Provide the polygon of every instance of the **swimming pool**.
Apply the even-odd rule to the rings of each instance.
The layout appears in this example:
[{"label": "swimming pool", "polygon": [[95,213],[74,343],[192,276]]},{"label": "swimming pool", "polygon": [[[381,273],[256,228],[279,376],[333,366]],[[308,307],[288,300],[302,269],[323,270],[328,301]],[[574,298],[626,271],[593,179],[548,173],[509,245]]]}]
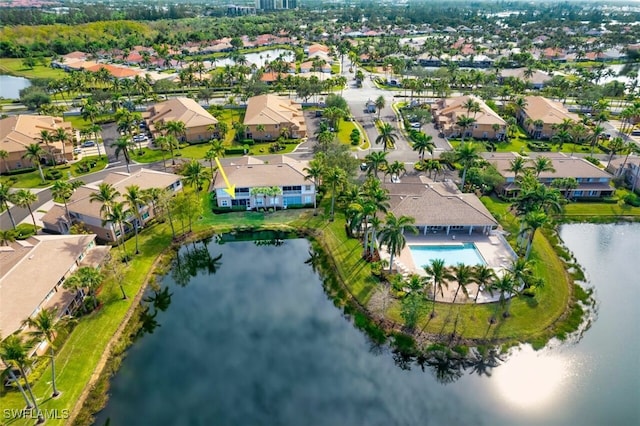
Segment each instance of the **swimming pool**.
[{"label": "swimming pool", "polygon": [[408,245],[413,258],[415,266],[419,268],[430,263],[432,259],[443,259],[446,266],[454,266],[459,263],[463,263],[470,266],[480,264],[485,266],[486,263],[473,243],[461,243],[457,244],[435,245]]}]

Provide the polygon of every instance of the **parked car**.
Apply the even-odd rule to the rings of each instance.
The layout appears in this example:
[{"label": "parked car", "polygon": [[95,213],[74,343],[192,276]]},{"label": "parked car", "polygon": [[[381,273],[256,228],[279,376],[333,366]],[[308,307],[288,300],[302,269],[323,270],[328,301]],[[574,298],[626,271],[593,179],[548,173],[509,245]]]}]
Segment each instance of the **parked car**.
[{"label": "parked car", "polygon": [[88,141],[83,142],[81,146],[84,148],[94,147],[96,146],[96,142],[92,140],[88,140]]},{"label": "parked car", "polygon": [[360,170],[362,171],[366,171],[368,166],[366,162],[362,162],[360,165]]},{"label": "parked car", "polygon": [[82,153],[82,149],[79,147],[77,147],[73,149],[73,153],[76,154],[80,154]]}]

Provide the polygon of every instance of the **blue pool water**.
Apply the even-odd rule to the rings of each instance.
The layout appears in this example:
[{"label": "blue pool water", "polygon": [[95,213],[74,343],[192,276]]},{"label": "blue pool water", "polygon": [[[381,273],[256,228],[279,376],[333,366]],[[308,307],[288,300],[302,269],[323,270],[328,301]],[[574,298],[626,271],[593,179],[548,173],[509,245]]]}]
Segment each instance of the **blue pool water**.
[{"label": "blue pool water", "polygon": [[454,266],[459,263],[463,263],[467,265],[487,264],[484,260],[473,243],[460,243],[458,244],[436,245],[408,245],[416,267],[421,267],[430,264],[431,260],[436,259],[443,259],[446,266]]}]

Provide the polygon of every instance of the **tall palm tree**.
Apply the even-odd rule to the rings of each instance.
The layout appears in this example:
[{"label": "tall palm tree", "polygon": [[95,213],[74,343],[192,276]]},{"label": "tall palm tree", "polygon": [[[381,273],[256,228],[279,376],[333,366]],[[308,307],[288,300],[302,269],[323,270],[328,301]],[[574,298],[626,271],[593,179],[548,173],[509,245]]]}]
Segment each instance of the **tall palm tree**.
[{"label": "tall palm tree", "polygon": [[324,166],[321,161],[314,159],[308,163],[308,167],[307,167],[302,170],[306,173],[305,180],[311,180],[314,184],[316,194],[314,194],[314,216],[317,215],[317,194],[318,190],[324,170]]},{"label": "tall palm tree", "polygon": [[398,136],[395,130],[391,124],[387,123],[383,123],[379,128],[379,134],[376,138],[374,143],[383,145],[383,150],[386,151],[394,147],[397,141]]},{"label": "tall palm tree", "polygon": [[555,172],[555,167],[554,169],[552,161],[550,158],[543,156],[539,156],[533,161],[533,165],[532,167],[535,173],[535,177],[539,177],[542,172]]},{"label": "tall palm tree", "polygon": [[13,195],[10,191],[10,186],[1,182],[0,183],[0,207],[7,211],[10,221],[14,230],[16,229],[16,224],[10,208],[9,203],[13,201]]},{"label": "tall palm tree", "polygon": [[380,115],[383,108],[385,107],[386,103],[385,99],[383,95],[381,95],[377,97],[374,103],[376,107],[377,111],[377,119],[380,120]]},{"label": "tall palm tree", "polygon": [[0,160],[2,160],[4,166],[7,173],[11,172],[10,171],[9,166],[7,160],[9,156],[9,152],[3,149],[0,149]]},{"label": "tall palm tree", "polygon": [[186,166],[183,172],[185,179],[185,183],[189,184],[195,187],[196,194],[199,194],[202,188],[204,183],[209,180],[209,172],[203,166],[199,161],[194,159],[189,162]]},{"label": "tall palm tree", "polygon": [[119,137],[115,142],[111,144],[111,147],[115,149],[116,160],[119,156],[121,152],[125,158],[127,173],[130,173],[130,166],[131,159],[130,154],[130,150],[135,149],[135,144],[130,138],[126,137]]},{"label": "tall palm tree", "polygon": [[52,164],[55,168],[56,163],[55,159],[51,150],[50,145],[51,142],[55,141],[55,135],[50,132],[49,130],[44,129],[40,131],[40,137],[39,139],[44,143],[47,148],[46,150],[47,152],[51,157]]},{"label": "tall palm tree", "polygon": [[40,160],[43,155],[44,157],[45,152],[39,144],[34,144],[27,145],[25,153],[22,156],[23,159],[29,160],[32,164],[37,165],[40,175],[43,184],[45,180]]},{"label": "tall palm tree", "polygon": [[549,218],[547,214],[543,211],[533,211],[528,213],[527,213],[523,220],[524,224],[523,232],[527,233],[528,237],[525,255],[525,259],[528,259],[530,254],[534,237],[537,230],[549,222]]},{"label": "tall palm tree", "polygon": [[452,270],[450,274],[448,274],[448,278],[455,280],[457,283],[457,287],[452,303],[455,303],[458,294],[461,288],[464,295],[468,296],[467,284],[468,285],[474,282],[474,276],[472,267],[468,265],[462,263],[458,263]]},{"label": "tall palm tree", "polygon": [[326,173],[323,177],[323,181],[331,187],[331,199],[330,220],[333,221],[335,216],[335,199],[338,191],[346,182],[346,175],[343,169],[336,166],[326,171]]},{"label": "tall palm tree", "polygon": [[5,230],[1,230],[0,228],[0,246],[9,246],[11,242],[15,242],[16,238],[16,231],[13,229]]},{"label": "tall palm tree", "polygon": [[392,180],[394,175],[398,179],[406,172],[406,168],[404,163],[400,161],[396,160],[387,167],[386,175],[388,173],[391,177]]},{"label": "tall palm tree", "polygon": [[64,128],[60,127],[55,130],[56,131],[54,135],[54,140],[60,142],[62,146],[62,150],[63,162],[66,161],[66,143],[70,141],[71,141],[71,135],[68,134]]},{"label": "tall palm tree", "polygon": [[433,310],[432,308],[431,318],[435,317],[435,310],[436,294],[439,292],[442,298],[444,294],[443,286],[448,287],[448,283],[446,279],[447,274],[447,270],[443,259],[432,259],[430,264],[422,266],[428,277],[432,280],[433,286]]},{"label": "tall palm tree", "polygon": [[12,195],[12,202],[22,208],[27,208],[31,216],[33,223],[35,232],[37,229],[36,221],[31,208],[31,205],[37,201],[38,199],[37,195],[27,189],[20,189]]},{"label": "tall palm tree", "polygon": [[386,157],[388,152],[382,151],[374,151],[366,155],[364,159],[367,166],[367,173],[369,174],[373,173],[376,179],[378,179],[378,171],[383,167],[387,166],[387,161]]},{"label": "tall palm tree", "polygon": [[412,149],[418,152],[420,160],[424,160],[424,154],[427,150],[432,156],[434,150],[436,147],[435,143],[432,140],[432,136],[428,135],[420,134],[420,136],[413,142]]},{"label": "tall palm tree", "polygon": [[[124,207],[124,203],[120,202],[121,203],[115,203],[110,206],[109,210],[103,213],[103,217],[102,224],[103,226],[108,223],[115,224],[119,227],[120,233],[119,244],[122,248],[125,261],[128,257],[126,247],[124,243],[125,239],[125,235],[124,224],[127,220],[127,216]],[[116,236],[116,242],[118,239]]]},{"label": "tall palm tree", "polygon": [[129,212],[133,213],[134,219],[133,221],[135,234],[135,255],[139,254],[138,239],[138,229],[143,223],[143,219],[140,210],[146,203],[146,195],[140,188],[138,185],[131,185],[125,188],[125,192],[123,195],[125,202],[129,208]]},{"label": "tall palm tree", "polygon": [[63,284],[63,287],[77,291],[86,291],[86,294],[93,300],[94,309],[97,308],[98,304],[96,293],[103,281],[104,277],[100,271],[92,267],[88,267],[84,266],[77,269],[74,274],[65,280]]},{"label": "tall palm tree", "polygon": [[399,255],[404,247],[406,246],[406,239],[404,235],[405,230],[415,233],[419,232],[413,224],[416,220],[414,218],[407,216],[396,217],[393,213],[389,212],[386,217],[385,224],[380,233],[381,243],[386,245],[390,255],[390,264],[389,271],[393,270],[394,256]]},{"label": "tall palm tree", "polygon": [[469,168],[474,162],[480,158],[478,151],[477,146],[471,143],[465,143],[458,146],[455,151],[455,156],[456,160],[462,164],[463,168],[463,172],[461,186],[461,190],[464,191],[465,184],[466,180],[466,175]]},{"label": "tall palm tree", "polygon": [[[517,285],[512,274],[508,272],[497,278],[493,281],[492,290],[498,291],[500,294],[499,302],[497,307],[503,307],[504,311],[503,313],[503,317],[507,317],[509,314],[509,303],[512,298],[517,292]],[[492,322],[495,322],[495,318],[492,318]]]},{"label": "tall palm tree", "polygon": [[29,348],[19,335],[14,334],[8,337],[0,343],[0,357],[6,362],[17,367],[21,373],[21,377],[25,380],[25,385],[33,403],[33,407],[38,415],[37,425],[45,422],[41,412],[39,409],[37,401],[33,394],[27,375],[26,370],[30,363],[29,361],[28,352]]},{"label": "tall palm tree", "polygon": [[522,156],[518,156],[510,161],[510,166],[507,170],[514,173],[514,181],[517,181],[518,175],[526,170],[527,166],[528,159]]},{"label": "tall palm tree", "polygon": [[57,180],[51,188],[51,193],[55,199],[62,199],[65,207],[66,216],[68,221],[71,221],[71,217],[69,213],[67,202],[73,194],[73,186],[69,182],[61,180]]},{"label": "tall palm tree", "polygon": [[13,383],[17,383],[16,384],[22,396],[26,403],[26,408],[29,409],[33,408],[33,404],[27,395],[22,385],[18,379],[15,375],[13,371],[13,367],[8,361],[3,359],[4,351],[2,345],[2,336],[0,336],[0,362],[9,367],[8,370],[8,374]]},{"label": "tall palm tree", "polygon": [[464,139],[466,134],[467,129],[473,125],[476,121],[473,117],[469,117],[463,114],[457,119],[456,124],[458,127],[462,129],[461,132],[461,142],[464,143]]},{"label": "tall palm tree", "polygon": [[186,126],[184,122],[177,120],[171,120],[164,123],[164,129],[166,133],[175,137],[179,141],[185,134],[186,130]]},{"label": "tall palm tree", "polygon": [[61,393],[56,389],[55,355],[54,341],[57,334],[65,323],[62,321],[57,321],[58,314],[57,312],[57,308],[42,309],[35,317],[31,317],[23,321],[23,326],[28,326],[31,330],[28,334],[35,339],[36,343],[38,343],[44,339],[49,344],[51,362],[52,382],[52,397],[56,397]]},{"label": "tall palm tree", "polygon": [[477,284],[478,288],[473,302],[477,304],[478,297],[481,291],[486,290],[491,292],[492,283],[496,276],[493,268],[480,264],[482,265],[476,265],[473,269],[473,281]]}]

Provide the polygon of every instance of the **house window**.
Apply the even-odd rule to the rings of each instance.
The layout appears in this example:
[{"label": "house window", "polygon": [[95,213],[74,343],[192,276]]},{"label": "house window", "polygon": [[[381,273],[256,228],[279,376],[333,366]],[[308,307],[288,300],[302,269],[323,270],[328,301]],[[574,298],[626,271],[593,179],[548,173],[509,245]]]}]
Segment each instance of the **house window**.
[{"label": "house window", "polygon": [[149,218],[149,212],[144,212],[146,213],[143,213],[141,217],[142,217],[143,220],[147,220],[145,219]]},{"label": "house window", "polygon": [[305,185],[305,191],[311,191],[311,185]]},{"label": "house window", "polygon": [[221,200],[221,206],[224,207],[228,207],[228,200]]}]

